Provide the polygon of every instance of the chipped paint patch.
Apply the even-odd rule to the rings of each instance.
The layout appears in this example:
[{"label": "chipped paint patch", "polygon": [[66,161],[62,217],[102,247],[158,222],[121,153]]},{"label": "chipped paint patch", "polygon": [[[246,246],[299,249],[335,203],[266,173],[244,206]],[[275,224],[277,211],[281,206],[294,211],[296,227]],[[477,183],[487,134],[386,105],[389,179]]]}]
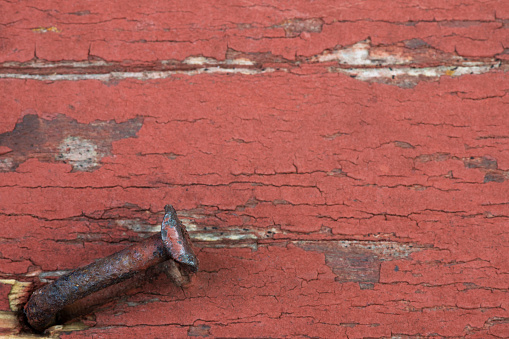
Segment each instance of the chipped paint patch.
[{"label": "chipped paint patch", "polygon": [[333,49],[325,51],[310,58],[309,62],[314,63],[325,63],[336,62],[343,65],[371,67],[378,67],[432,64],[436,66],[446,64],[453,66],[480,66],[499,62],[494,59],[470,59],[459,56],[455,54],[442,52],[431,47],[424,42],[418,45],[414,44],[409,44],[409,41],[393,45],[384,45],[374,46],[369,39],[347,46],[339,46]]},{"label": "chipped paint patch", "polygon": [[203,324],[199,325],[196,325],[190,326],[187,334],[191,337],[206,337],[210,336],[210,331],[211,327],[207,325]]},{"label": "chipped paint patch", "polygon": [[490,171],[486,173],[483,182],[486,183],[491,182],[502,183],[507,180],[509,180],[509,171],[503,171],[497,170],[499,171]]},{"label": "chipped paint patch", "polygon": [[32,31],[36,33],[59,33],[62,31],[55,26],[51,26],[49,27],[43,27],[33,28]]},{"label": "chipped paint patch", "polygon": [[135,118],[119,123],[112,121],[99,121],[83,124],[62,114],[58,114],[51,120],[44,119],[35,114],[29,114],[24,116],[22,120],[17,123],[14,130],[0,134],[0,145],[12,150],[8,153],[0,156],[0,172],[15,171],[20,164],[31,158],[35,158],[42,162],[58,162],[69,163],[74,171],[92,171],[99,168],[103,157],[111,155],[112,141],[135,137],[143,123],[143,118]]},{"label": "chipped paint patch", "polygon": [[61,334],[85,330],[89,328],[89,326],[80,321],[75,321],[71,323],[63,325],[56,325],[45,330],[43,334],[39,334],[21,333],[23,327],[20,323],[16,312],[0,311],[0,337],[6,339],[18,339],[51,338],[59,338]]},{"label": "chipped paint patch", "polygon": [[13,312],[19,311],[24,303],[26,302],[28,297],[31,290],[32,284],[31,282],[23,282],[12,279],[0,279],[0,283],[12,286],[10,291],[8,295],[9,304],[10,308]]},{"label": "chipped paint patch", "polygon": [[71,272],[70,270],[61,270],[59,271],[51,271],[41,272],[38,274],[38,278],[40,282],[47,283],[51,282],[62,276]]},{"label": "chipped paint patch", "polygon": [[231,65],[248,66],[252,66],[256,63],[246,58],[227,59],[223,61],[219,61],[213,58],[208,58],[200,56],[201,57],[188,57],[181,63],[189,65],[196,65],[200,66],[209,65]]},{"label": "chipped paint patch", "polygon": [[432,154],[423,154],[413,159],[417,162],[426,163],[432,161],[440,162],[450,160],[462,161],[466,169],[476,169],[485,174],[483,182],[484,183],[492,182],[501,183],[509,179],[509,170],[498,169],[498,160],[488,155],[482,156],[458,157],[447,153],[436,153]]},{"label": "chipped paint patch", "polygon": [[501,68],[502,64],[499,60],[491,59],[472,59],[464,58],[454,54],[441,52],[432,48],[424,42],[419,44],[406,42],[406,43],[388,46],[373,46],[368,38],[350,46],[340,47],[331,50],[327,50],[310,58],[310,63],[326,63],[337,62],[340,66],[328,66],[328,71],[334,73],[341,73],[362,81],[395,85],[404,88],[411,88],[421,81],[434,81],[443,76],[457,77],[469,74],[483,74]]},{"label": "chipped paint patch", "polygon": [[111,66],[115,64],[103,60],[81,61],[69,61],[65,60],[52,62],[47,62],[39,59],[35,59],[27,62],[19,62],[9,61],[2,64],[1,65],[2,68],[12,68],[25,69],[64,68],[72,67],[73,68],[87,68],[100,67]]},{"label": "chipped paint patch", "polygon": [[56,325],[49,328],[45,330],[45,332],[49,337],[53,338],[57,337],[58,338],[61,334],[65,334],[70,332],[81,331],[88,329],[91,326],[89,326],[84,323],[80,321],[75,321],[70,323],[62,325]]},{"label": "chipped paint patch", "polygon": [[278,229],[274,228],[254,229],[256,228],[234,228],[230,227],[226,229],[220,229],[216,227],[198,227],[193,224],[185,224],[190,236],[194,241],[205,242],[220,242],[231,241],[254,240],[272,238],[277,233],[281,233]]},{"label": "chipped paint patch", "polygon": [[0,159],[0,172],[5,172],[12,171],[14,168],[14,162],[12,158],[7,157],[7,158]]},{"label": "chipped paint patch", "polygon": [[355,241],[346,240],[342,241],[298,241],[294,242],[295,245],[307,251],[313,251],[325,254],[325,262],[332,270],[336,276],[335,281],[342,283],[348,282],[371,283],[376,283],[380,281],[380,266],[381,262],[400,259],[409,259],[411,253],[423,250],[427,246],[386,241]]},{"label": "chipped paint patch", "polygon": [[[15,312],[4,311],[0,311],[0,336],[3,338],[10,338],[8,337],[14,338],[14,333],[15,334],[19,333],[21,327],[18,320],[17,316]],[[15,338],[23,338],[23,337],[16,335]],[[13,335],[13,336],[9,336],[8,334]]]},{"label": "chipped paint patch", "polygon": [[[129,79],[145,80],[164,79],[180,75],[227,74],[256,75],[275,72],[291,72],[299,69],[304,65],[324,66],[323,72],[341,73],[362,81],[394,85],[404,88],[411,88],[421,81],[434,81],[443,76],[459,77],[468,74],[481,74],[500,69],[507,69],[507,65],[494,58],[467,58],[435,49],[422,40],[414,39],[391,45],[374,45],[367,39],[348,46],[338,46],[312,56],[296,56],[295,60],[289,60],[283,57],[266,53],[245,53],[228,49],[224,60],[201,56],[189,56],[182,61],[174,60],[155,61],[150,64],[140,62],[136,63],[107,62],[103,60],[96,60],[76,62],[68,61],[47,62],[38,60],[27,62],[6,62],[0,65],[0,78],[31,79],[45,81],[64,81],[97,80],[106,82]],[[273,27],[284,28],[288,36],[293,37],[321,31],[323,23],[321,19],[291,19]]]},{"label": "chipped paint patch", "polygon": [[[325,51],[321,54],[311,58],[311,62],[317,62],[321,63],[334,61],[342,64],[357,65],[374,65],[373,61],[369,59],[370,44],[369,40],[365,40],[367,41],[362,41],[351,46],[343,48],[330,51]],[[395,57],[391,57],[392,62],[397,62],[397,59]]]},{"label": "chipped paint patch", "polygon": [[477,157],[468,157],[462,158],[464,164],[466,168],[475,168],[492,169],[496,169],[498,168],[498,164],[496,159],[490,156],[486,155],[487,156]]},{"label": "chipped paint patch", "polygon": [[[181,221],[186,228],[192,241],[213,244],[223,243],[226,244],[231,242],[233,247],[238,247],[238,242],[273,238],[275,234],[283,233],[277,228],[265,228],[261,229],[244,227],[244,228],[237,227],[221,228],[210,226],[198,226],[190,219],[183,217],[179,217]],[[142,220],[134,219],[121,219],[115,221],[116,224],[131,230],[139,234],[143,239],[161,231],[161,224],[152,225]],[[232,244],[237,241],[235,245]]]},{"label": "chipped paint patch", "polygon": [[14,312],[4,311],[0,311],[0,329],[7,328],[15,328],[18,324],[18,322],[16,316]]},{"label": "chipped paint patch", "polygon": [[461,159],[463,162],[465,167],[471,169],[478,169],[485,174],[483,181],[483,183],[495,182],[498,183],[503,183],[504,181],[509,179],[509,171],[505,171],[498,168],[498,163],[496,159],[488,155],[475,157],[473,156],[469,157],[465,157]]},{"label": "chipped paint patch", "polygon": [[[443,76],[459,77],[465,75],[478,75],[494,71],[503,67],[501,62],[480,65],[421,67],[387,67],[351,68],[329,66],[325,69],[331,73],[341,73],[361,81],[394,85],[404,88],[413,88],[419,81],[436,81]],[[40,74],[6,73],[0,74],[0,79],[27,79],[43,81],[67,81],[96,80],[104,82],[132,79],[144,81],[169,78],[181,75],[194,76],[204,74],[226,74],[257,75],[276,72],[290,72],[294,68],[292,65],[285,67],[250,68],[215,66],[203,67],[187,70],[152,71],[136,72],[117,72],[74,74]],[[367,66],[371,65],[371,61],[364,59],[366,52],[362,50],[352,51],[342,53],[341,65]],[[239,66],[255,66],[257,62],[244,58],[226,61],[224,65]],[[402,60],[394,59],[392,64],[386,59],[388,65],[403,65]],[[203,66],[200,60],[192,60],[190,66]]]},{"label": "chipped paint patch", "polygon": [[4,74],[0,74],[0,78],[31,79],[45,81],[62,81],[97,80],[106,82],[108,81],[130,79],[145,80],[163,79],[172,77],[176,75],[185,75],[214,74],[231,74],[254,75],[275,72],[275,68],[256,69],[240,68],[209,67],[211,68],[202,68],[185,71],[174,71],[120,72],[113,72],[105,74],[44,74],[40,75],[26,74],[16,74],[10,73]]},{"label": "chipped paint patch", "polygon": [[234,65],[247,66],[251,66],[255,65],[255,62],[250,60],[246,58],[235,58],[237,59],[230,60],[226,60],[226,64],[229,65]]},{"label": "chipped paint patch", "polygon": [[284,29],[286,37],[292,38],[300,36],[303,33],[320,33],[324,24],[323,20],[318,18],[314,18],[304,19],[296,18],[294,19],[289,19],[284,21],[278,25],[273,27],[280,27]]},{"label": "chipped paint patch", "polygon": [[140,237],[149,237],[153,234],[161,231],[161,224],[153,225],[148,223],[142,220],[132,219],[120,219],[114,221],[119,226],[126,228],[140,234]]},{"label": "chipped paint patch", "polygon": [[212,64],[210,65],[216,64],[218,63],[216,59],[203,57],[187,57],[183,62],[184,64],[193,65],[197,65]]},{"label": "chipped paint patch", "polygon": [[59,146],[59,154],[55,155],[56,160],[67,161],[67,163],[72,164],[73,170],[80,171],[90,171],[98,167],[101,156],[98,152],[98,147],[90,140],[74,136],[66,137]]},{"label": "chipped paint patch", "polygon": [[329,72],[345,74],[355,79],[363,81],[396,85],[400,87],[409,88],[415,87],[419,81],[437,81],[440,77],[445,76],[457,77],[469,74],[476,75],[487,73],[501,67],[501,62],[494,65],[478,66],[442,66],[436,67],[414,68],[407,67],[397,68],[351,68],[347,69],[338,67],[329,67]]}]

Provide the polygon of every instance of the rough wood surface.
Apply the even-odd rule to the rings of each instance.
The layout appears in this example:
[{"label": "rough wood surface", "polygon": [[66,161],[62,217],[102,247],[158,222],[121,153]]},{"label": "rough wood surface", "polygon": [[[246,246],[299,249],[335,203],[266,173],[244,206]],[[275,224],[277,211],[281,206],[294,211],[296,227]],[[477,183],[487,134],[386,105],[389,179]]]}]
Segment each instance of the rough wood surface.
[{"label": "rough wood surface", "polygon": [[171,202],[190,231],[202,265],[190,288],[176,288],[164,276],[83,318],[49,330],[45,335],[64,338],[97,337],[248,337],[407,338],[436,337],[501,338],[509,336],[509,121],[507,112],[509,105],[509,3],[498,1],[320,1],[127,2],[93,1],[1,1],[0,9],[0,334],[30,338],[15,316],[31,291],[69,270],[103,257],[158,232],[164,205]]}]

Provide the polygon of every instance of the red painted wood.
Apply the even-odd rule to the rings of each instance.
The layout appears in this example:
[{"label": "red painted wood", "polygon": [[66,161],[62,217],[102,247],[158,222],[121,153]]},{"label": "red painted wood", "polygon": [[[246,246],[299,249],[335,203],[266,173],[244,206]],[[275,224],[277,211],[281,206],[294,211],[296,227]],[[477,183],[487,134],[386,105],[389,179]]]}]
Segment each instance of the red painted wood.
[{"label": "red painted wood", "polygon": [[[206,2],[198,4],[184,1],[156,2],[75,1],[71,3],[59,1],[31,1],[23,4],[4,2],[2,6],[4,28],[1,33],[3,54],[3,60],[27,61],[36,54],[38,58],[49,60],[86,60],[89,55],[108,60],[138,60],[183,59],[190,55],[201,55],[223,59],[227,48],[248,52],[270,52],[291,59],[297,55],[312,55],[337,45],[349,45],[369,37],[377,44],[389,44],[407,39],[420,38],[437,48],[449,52],[457,51],[460,55],[475,56],[492,56],[503,52],[507,45],[508,34],[504,24],[509,15],[508,3],[497,1],[458,0],[445,2],[438,0],[418,1],[402,4],[396,1],[382,2],[372,0],[361,3],[350,1],[339,3],[330,0],[321,2],[293,1],[289,2],[225,1],[213,5]],[[325,23],[320,33],[305,33],[300,39],[285,39],[285,25],[289,20],[319,18]]]},{"label": "red painted wood", "polygon": [[[233,61],[237,54],[276,69],[263,73],[256,65],[254,74],[208,73],[198,66],[196,74],[174,74],[167,78],[54,81],[18,79],[16,74],[34,75],[46,72],[40,65],[30,71],[21,64],[2,63],[0,83],[0,277],[0,310],[9,311],[7,279],[33,282],[32,289],[59,273],[112,253],[156,232],[165,204],[172,203],[190,229],[202,265],[191,286],[183,289],[171,285],[165,276],[79,321],[89,328],[68,332],[61,337],[329,337],[457,337],[484,338],[509,336],[508,237],[509,193],[508,77],[506,67],[509,10],[504,2],[452,1],[376,2],[227,2],[223,3],[53,2],[1,3],[0,58],[3,62],[28,62],[36,55],[46,66],[60,60],[117,62],[129,72],[129,59],[145,70],[171,59],[180,70],[186,58],[200,56]],[[385,59],[406,57],[418,67],[454,66],[461,56],[480,65],[498,65],[482,74],[453,77],[454,69],[440,77],[412,78],[410,87],[362,81],[334,71],[327,67],[393,69],[402,65],[315,64],[309,57],[370,38],[370,52]],[[61,74],[86,73],[81,65],[69,64]],[[4,333],[13,331],[4,324]]]}]

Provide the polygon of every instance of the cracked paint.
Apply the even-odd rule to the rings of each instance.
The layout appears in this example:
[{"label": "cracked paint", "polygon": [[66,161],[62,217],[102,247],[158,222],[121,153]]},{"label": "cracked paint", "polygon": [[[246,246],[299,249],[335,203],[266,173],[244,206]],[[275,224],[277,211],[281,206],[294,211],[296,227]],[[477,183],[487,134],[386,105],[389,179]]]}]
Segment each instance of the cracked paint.
[{"label": "cracked paint", "polygon": [[[344,74],[361,81],[372,82],[394,85],[404,88],[411,88],[421,81],[437,81],[443,76],[458,77],[470,74],[482,74],[507,69],[507,63],[493,58],[474,58],[462,57],[453,53],[447,53],[433,48],[419,39],[415,39],[392,45],[374,45],[369,38],[348,46],[338,46],[311,57],[301,56],[292,61],[283,57],[258,53],[258,54],[229,50],[224,60],[201,56],[189,56],[182,60],[165,60],[154,62],[148,65],[143,63],[131,65],[103,60],[80,62],[61,61],[53,62],[41,62],[37,59],[27,62],[5,62],[0,67],[0,78],[28,79],[54,81],[71,81],[88,80],[115,81],[129,79],[148,80],[163,79],[180,75],[225,74],[257,75],[276,72],[284,72],[299,73],[304,66],[321,65],[320,71]],[[292,36],[307,32],[306,27],[310,26],[309,31],[319,32],[315,26],[315,21],[298,20],[281,25]],[[52,69],[60,71],[55,74]],[[135,71],[140,68],[145,70]]]},{"label": "cracked paint", "polygon": [[339,3],[330,0],[265,3],[228,2],[223,4],[154,2],[146,3],[97,1],[4,3],[0,35],[0,280],[0,335],[19,337],[29,335],[15,315],[29,290],[52,281],[75,268],[115,252],[158,232],[164,204],[173,203],[192,237],[202,268],[188,288],[174,287],[164,275],[75,321],[48,330],[47,337],[173,337],[468,338],[499,338],[507,336],[509,326],[508,241],[509,126],[506,111],[509,104],[507,26],[509,11],[501,1],[420,1],[419,6],[371,1]]}]

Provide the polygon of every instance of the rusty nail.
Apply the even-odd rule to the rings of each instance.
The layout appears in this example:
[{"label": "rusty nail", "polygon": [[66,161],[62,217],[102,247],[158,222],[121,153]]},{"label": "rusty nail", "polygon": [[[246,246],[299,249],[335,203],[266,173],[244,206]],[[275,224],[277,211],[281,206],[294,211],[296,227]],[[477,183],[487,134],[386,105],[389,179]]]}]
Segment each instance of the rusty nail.
[{"label": "rusty nail", "polygon": [[61,277],[50,284],[44,286],[33,293],[24,308],[25,315],[30,326],[36,330],[41,331],[55,324],[58,319],[58,314],[67,306],[91,294],[107,287],[121,282],[134,276],[138,273],[158,264],[171,260],[165,267],[170,270],[169,275],[175,277],[175,265],[183,272],[190,273],[196,272],[198,268],[198,261],[193,251],[189,237],[185,228],[177,217],[176,210],[170,205],[166,205],[161,233],[107,257],[100,259],[93,263],[69,273]]}]

